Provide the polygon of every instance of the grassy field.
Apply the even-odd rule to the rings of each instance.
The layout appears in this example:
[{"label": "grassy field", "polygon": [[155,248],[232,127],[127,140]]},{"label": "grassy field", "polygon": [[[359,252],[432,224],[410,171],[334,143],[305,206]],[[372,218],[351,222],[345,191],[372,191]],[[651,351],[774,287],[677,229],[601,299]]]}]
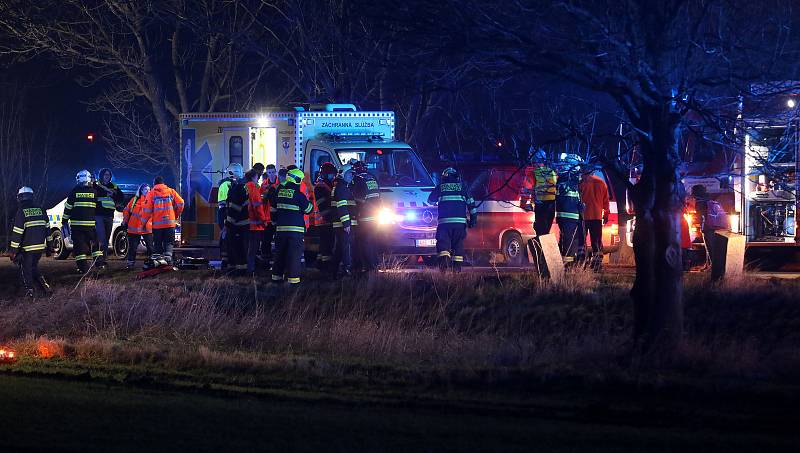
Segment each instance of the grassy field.
[{"label": "grassy field", "polygon": [[44,267],[57,290],[52,297],[26,301],[12,294],[14,267],[0,263],[0,339],[18,349],[20,363],[1,369],[3,409],[0,422],[20,432],[18,447],[42,448],[62,442],[66,433],[81,433],[60,448],[76,451],[86,437],[97,432],[97,451],[126,446],[136,431],[159,446],[176,444],[187,450],[201,444],[218,451],[231,441],[236,448],[258,447],[355,450],[527,450],[536,444],[562,451],[641,449],[652,451],[709,447],[719,450],[780,450],[799,445],[795,432],[800,370],[800,310],[796,297],[800,284],[794,281],[748,280],[731,285],[710,285],[702,275],[690,274],[686,286],[686,337],[679,357],[658,367],[643,367],[628,354],[630,330],[629,275],[574,272],[564,285],[552,285],[530,275],[467,275],[444,277],[435,272],[377,275],[370,278],[332,282],[311,274],[297,291],[250,279],[230,280],[208,272],[182,272],[136,282],[115,263],[107,275],[83,280],[67,272],[72,265],[47,262]]}]

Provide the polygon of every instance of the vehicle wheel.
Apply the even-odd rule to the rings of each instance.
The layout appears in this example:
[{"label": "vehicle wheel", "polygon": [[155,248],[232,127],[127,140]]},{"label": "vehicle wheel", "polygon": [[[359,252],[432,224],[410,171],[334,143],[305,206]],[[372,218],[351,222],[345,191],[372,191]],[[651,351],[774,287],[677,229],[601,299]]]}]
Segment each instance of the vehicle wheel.
[{"label": "vehicle wheel", "polygon": [[55,229],[51,234],[48,241],[51,253],[54,259],[58,260],[62,260],[66,259],[69,255],[69,251],[67,248],[63,237],[61,231]]},{"label": "vehicle wheel", "polygon": [[510,266],[521,266],[527,262],[527,253],[520,234],[516,232],[508,232],[503,236],[502,245],[502,252],[504,256],[506,264]]},{"label": "vehicle wheel", "polygon": [[127,234],[125,230],[120,228],[114,235],[112,243],[113,251],[115,255],[120,258],[123,258],[127,256],[128,247]]}]

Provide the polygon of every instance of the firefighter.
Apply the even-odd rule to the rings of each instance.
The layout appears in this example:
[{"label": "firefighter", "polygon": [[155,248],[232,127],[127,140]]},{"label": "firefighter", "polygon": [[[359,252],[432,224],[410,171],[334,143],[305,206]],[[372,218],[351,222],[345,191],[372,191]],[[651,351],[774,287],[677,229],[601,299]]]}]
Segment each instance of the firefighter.
[{"label": "firefighter", "polygon": [[151,265],[162,266],[172,264],[172,255],[175,239],[175,230],[179,219],[184,209],[184,201],[176,191],[165,184],[163,176],[157,176],[154,180],[152,190],[146,195],[143,210],[143,221],[152,221],[153,239],[153,254],[151,258]]},{"label": "firefighter", "polygon": [[262,200],[266,218],[264,231],[261,243],[261,255],[267,269],[269,269],[272,261],[272,245],[274,241],[275,229],[275,225],[273,219],[276,210],[275,206],[269,203],[269,194],[271,190],[275,190],[280,183],[278,179],[278,173],[274,164],[267,164],[264,176],[261,186]]},{"label": "firefighter", "polygon": [[559,247],[566,264],[571,265],[583,259],[583,251],[584,235],[581,219],[583,208],[579,190],[581,158],[574,154],[567,154],[562,157],[562,161],[558,175],[556,198],[556,218],[560,232]]},{"label": "firefighter", "polygon": [[321,220],[316,225],[318,229],[320,241],[318,258],[320,270],[327,271],[333,257],[333,249],[335,239],[333,225],[335,214],[335,207],[332,203],[332,193],[334,181],[337,175],[337,170],[334,164],[330,162],[325,162],[320,167],[319,174],[314,189],[314,193],[318,209],[320,210]]},{"label": "firefighter", "polygon": [[366,162],[358,161],[353,164],[355,175],[353,182],[353,194],[356,200],[358,216],[358,251],[359,261],[363,271],[372,271],[377,268],[378,260],[378,224],[377,219],[380,208],[380,192],[378,184],[374,176],[368,172]]},{"label": "firefighter", "polygon": [[[477,219],[477,210],[473,198],[468,194],[466,186],[462,181],[457,171],[451,167],[447,167],[442,173],[441,182],[434,189],[428,197],[428,203],[438,205],[438,223],[436,235],[439,266],[442,271],[447,270],[451,264],[454,271],[460,272],[464,257],[464,243],[467,233],[465,229],[475,227]],[[469,220],[466,214],[469,210]]]},{"label": "firefighter", "polygon": [[256,270],[256,263],[265,229],[267,218],[266,210],[262,198],[261,186],[257,183],[260,177],[256,167],[245,174],[246,187],[248,195],[248,203],[249,233],[247,252],[247,270],[248,274],[254,274]]},{"label": "firefighter", "polygon": [[249,200],[242,167],[240,164],[231,164],[229,168],[230,186],[227,199],[227,214],[225,224],[227,253],[229,273],[234,276],[243,275],[247,269],[247,251],[249,239],[250,222],[249,215]]},{"label": "firefighter", "polygon": [[585,228],[590,236],[591,250],[591,258],[590,263],[593,270],[598,271],[601,269],[603,256],[602,233],[603,227],[609,220],[609,193],[607,184],[601,176],[595,174],[591,170],[581,178],[579,187],[580,197],[584,207],[582,218]]},{"label": "firefighter", "polygon": [[102,254],[98,259],[96,265],[100,268],[105,268],[109,244],[109,239],[113,229],[115,210],[122,210],[124,199],[124,195],[120,188],[112,181],[113,177],[112,171],[108,168],[104,168],[99,171],[97,179],[94,183],[97,195],[96,204],[96,229],[98,246]]},{"label": "firefighter", "polygon": [[[547,156],[544,150],[540,149],[534,153],[531,159],[531,163],[534,168],[532,173],[533,181],[526,181],[526,187],[529,183],[532,187],[523,189],[521,200],[521,205],[527,212],[534,211],[534,216],[533,228],[537,236],[549,234],[555,217],[556,209],[556,198],[557,176],[556,172],[547,165]],[[531,203],[532,198],[533,206]]]},{"label": "firefighter", "polygon": [[126,269],[130,270],[134,269],[138,247],[141,241],[145,243],[148,258],[153,255],[153,244],[152,219],[145,222],[143,213],[145,202],[147,195],[150,191],[150,185],[145,183],[140,185],[135,195],[131,199],[123,211],[123,218],[122,227],[126,227],[128,246],[126,261]]},{"label": "firefighter", "polygon": [[304,176],[303,172],[296,168],[287,171],[286,180],[277,191],[272,192],[273,196],[270,200],[277,208],[275,221],[276,225],[276,255],[272,273],[272,282],[278,282],[287,281],[294,286],[299,284],[302,267],[302,258],[304,251],[305,216],[312,212],[313,206],[299,188]]},{"label": "firefighter", "polygon": [[9,253],[12,262],[17,263],[20,267],[21,282],[26,292],[27,297],[35,297],[35,286],[46,294],[50,293],[50,287],[39,271],[38,264],[45,247],[49,221],[45,210],[34,202],[34,191],[29,187],[21,187],[17,195],[18,207],[12,231]]},{"label": "firefighter", "polygon": [[239,164],[231,164],[226,168],[224,177],[220,182],[218,189],[217,198],[218,209],[217,214],[217,223],[220,230],[220,238],[219,242],[220,252],[224,264],[227,250],[225,243],[225,240],[227,232],[225,228],[227,213],[227,200],[232,178],[231,175],[231,170],[233,165],[237,165],[242,166]]},{"label": "firefighter", "polygon": [[90,259],[95,260],[102,255],[97,246],[96,221],[95,215],[96,213],[97,193],[92,181],[92,174],[87,170],[80,170],[76,176],[76,185],[68,195],[64,208],[64,213],[62,217],[63,231],[65,239],[71,237],[73,244],[73,252],[79,272],[85,274],[90,270]]},{"label": "firefighter", "polygon": [[342,168],[342,173],[335,178],[331,195],[332,199],[332,206],[335,210],[332,223],[335,237],[334,256],[330,268],[335,277],[341,264],[343,274],[348,276],[352,274],[352,250],[353,226],[358,224],[353,212],[356,204],[351,187],[355,174],[351,165],[347,164]]}]

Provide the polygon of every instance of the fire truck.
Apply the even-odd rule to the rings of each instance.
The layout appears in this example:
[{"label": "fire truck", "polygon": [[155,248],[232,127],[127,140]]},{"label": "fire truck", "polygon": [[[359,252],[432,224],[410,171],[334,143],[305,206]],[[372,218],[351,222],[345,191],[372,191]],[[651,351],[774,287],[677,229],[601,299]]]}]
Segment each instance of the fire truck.
[{"label": "fire truck", "polygon": [[[256,163],[273,164],[278,168],[296,165],[304,171],[308,183],[312,184],[322,163],[331,162],[339,168],[353,159],[366,162],[369,171],[379,183],[382,205],[378,220],[381,230],[383,251],[390,254],[429,256],[435,254],[435,235],[437,220],[437,209],[426,202],[434,186],[431,176],[411,146],[395,139],[395,114],[390,111],[359,111],[353,104],[326,104],[246,113],[188,113],[180,115],[181,167],[179,187],[187,205],[182,217],[182,246],[187,247],[216,247],[220,233],[216,220],[217,192],[225,168],[230,164],[239,162],[246,170]],[[314,253],[319,247],[313,220],[306,241],[307,252]]]}]

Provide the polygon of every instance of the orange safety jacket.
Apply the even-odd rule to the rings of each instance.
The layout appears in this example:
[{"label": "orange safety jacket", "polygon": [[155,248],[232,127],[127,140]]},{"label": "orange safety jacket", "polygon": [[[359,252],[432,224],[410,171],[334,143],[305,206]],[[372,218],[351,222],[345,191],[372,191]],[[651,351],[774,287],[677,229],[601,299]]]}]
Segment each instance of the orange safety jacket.
[{"label": "orange safety jacket", "polygon": [[306,229],[308,229],[310,225],[315,225],[323,223],[320,216],[316,201],[316,198],[313,190],[313,186],[308,185],[304,178],[300,185],[300,190],[306,197],[314,209],[312,211],[309,215],[305,216],[305,221]]},{"label": "orange safety jacket", "polygon": [[248,215],[250,223],[250,231],[264,231],[267,221],[266,207],[264,202],[262,200],[262,191],[258,184],[251,182],[246,183],[246,187],[248,194],[249,201],[248,208]]},{"label": "orange safety jacket", "polygon": [[146,197],[143,212],[145,220],[152,220],[152,229],[176,228],[177,224],[184,207],[184,201],[176,191],[164,184],[156,184]]},{"label": "orange safety jacket", "polygon": [[146,200],[136,194],[129,202],[123,211],[123,223],[128,225],[127,230],[128,234],[141,235],[152,233],[152,220],[146,220],[143,211]]},{"label": "orange safety jacket", "polygon": [[274,182],[270,182],[266,179],[262,183],[260,188],[261,192],[263,207],[265,214],[265,224],[267,225],[273,223],[272,217],[276,211],[276,207],[271,205],[267,196],[269,189],[275,187],[276,189],[279,185],[279,181],[277,177],[276,177]]}]

